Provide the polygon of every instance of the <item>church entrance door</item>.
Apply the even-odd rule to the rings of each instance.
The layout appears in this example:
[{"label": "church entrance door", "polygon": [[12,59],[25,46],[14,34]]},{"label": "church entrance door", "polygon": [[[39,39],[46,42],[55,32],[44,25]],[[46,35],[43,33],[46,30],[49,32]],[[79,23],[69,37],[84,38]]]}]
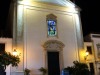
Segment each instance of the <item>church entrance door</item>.
[{"label": "church entrance door", "polygon": [[48,64],[48,75],[60,75],[60,71],[59,58],[59,52],[47,52],[47,58],[48,62],[47,60]]}]

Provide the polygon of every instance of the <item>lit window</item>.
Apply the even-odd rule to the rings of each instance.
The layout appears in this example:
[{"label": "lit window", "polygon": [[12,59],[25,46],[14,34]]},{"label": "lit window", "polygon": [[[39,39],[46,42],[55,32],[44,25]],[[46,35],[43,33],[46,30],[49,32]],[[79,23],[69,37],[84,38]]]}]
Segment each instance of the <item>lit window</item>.
[{"label": "lit window", "polygon": [[91,46],[87,46],[87,51],[90,53],[88,54],[92,54],[92,47]]},{"label": "lit window", "polygon": [[56,16],[52,14],[48,14],[50,15],[47,15],[47,20],[48,32],[47,31],[48,35],[49,36],[57,36],[57,23]]},{"label": "lit window", "polygon": [[48,35],[51,36],[56,36],[57,34],[56,26],[56,22],[53,20],[49,20],[47,21],[48,27]]}]

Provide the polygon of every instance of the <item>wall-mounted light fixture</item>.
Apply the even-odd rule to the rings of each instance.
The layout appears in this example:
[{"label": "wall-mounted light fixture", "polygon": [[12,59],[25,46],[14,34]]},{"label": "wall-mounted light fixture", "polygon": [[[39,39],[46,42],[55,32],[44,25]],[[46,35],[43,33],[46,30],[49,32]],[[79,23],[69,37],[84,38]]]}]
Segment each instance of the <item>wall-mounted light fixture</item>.
[{"label": "wall-mounted light fixture", "polygon": [[84,58],[86,60],[89,54],[90,53],[86,50]]},{"label": "wall-mounted light fixture", "polygon": [[13,55],[16,56],[20,56],[21,54],[20,52],[19,55],[16,49],[13,50]]},{"label": "wall-mounted light fixture", "polygon": [[17,52],[15,48],[13,51],[13,55],[17,56]]}]

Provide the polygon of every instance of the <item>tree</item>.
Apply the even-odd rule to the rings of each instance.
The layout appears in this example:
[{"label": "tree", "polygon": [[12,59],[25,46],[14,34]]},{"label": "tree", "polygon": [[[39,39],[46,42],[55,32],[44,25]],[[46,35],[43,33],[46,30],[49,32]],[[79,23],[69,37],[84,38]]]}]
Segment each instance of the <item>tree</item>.
[{"label": "tree", "polygon": [[19,56],[15,56],[13,55],[9,52],[3,51],[5,52],[1,52],[0,55],[0,69],[1,67],[3,71],[5,71],[7,66],[11,64],[13,67],[19,66],[18,65],[20,61],[20,60]]},{"label": "tree", "polygon": [[74,61],[73,63],[74,65],[70,67],[69,65],[67,68],[64,68],[64,71],[69,71],[70,75],[89,75],[89,70],[87,64],[78,62],[79,61]]}]

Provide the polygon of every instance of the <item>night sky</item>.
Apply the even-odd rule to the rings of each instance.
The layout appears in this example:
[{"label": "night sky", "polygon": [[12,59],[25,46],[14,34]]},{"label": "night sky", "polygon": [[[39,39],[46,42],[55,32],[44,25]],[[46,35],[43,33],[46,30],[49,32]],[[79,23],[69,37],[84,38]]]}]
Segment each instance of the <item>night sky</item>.
[{"label": "night sky", "polygon": [[0,0],[0,37],[11,37],[11,32],[10,28],[8,28],[7,24],[8,25],[7,23],[9,10],[11,0],[5,0],[7,1],[3,0]]},{"label": "night sky", "polygon": [[100,7],[99,9],[100,5],[99,0],[77,0],[75,1],[76,5],[77,5],[82,9],[81,12],[81,20],[82,24],[83,34],[85,36],[89,34],[90,33],[100,33],[100,23],[99,19],[100,17]]},{"label": "night sky", "polygon": [[[83,32],[83,36],[85,36],[89,34],[90,33],[100,33],[100,26],[99,28],[100,22],[99,23],[100,14],[100,10],[99,12],[100,8],[99,9],[100,5],[98,1],[100,0],[74,0],[76,5],[80,7],[81,9],[81,19]],[[0,13],[0,37],[1,35],[6,36],[4,35],[8,36],[5,34],[8,34],[9,30],[7,28],[7,21],[8,17],[7,19],[9,10],[11,0],[5,0],[7,1],[3,0],[0,0],[0,10],[1,8]]]},{"label": "night sky", "polygon": [[[6,0],[0,0],[0,28],[4,29],[6,24],[8,14],[10,5],[10,0],[4,1]],[[1,27],[1,25],[2,25],[2,26]]]}]

